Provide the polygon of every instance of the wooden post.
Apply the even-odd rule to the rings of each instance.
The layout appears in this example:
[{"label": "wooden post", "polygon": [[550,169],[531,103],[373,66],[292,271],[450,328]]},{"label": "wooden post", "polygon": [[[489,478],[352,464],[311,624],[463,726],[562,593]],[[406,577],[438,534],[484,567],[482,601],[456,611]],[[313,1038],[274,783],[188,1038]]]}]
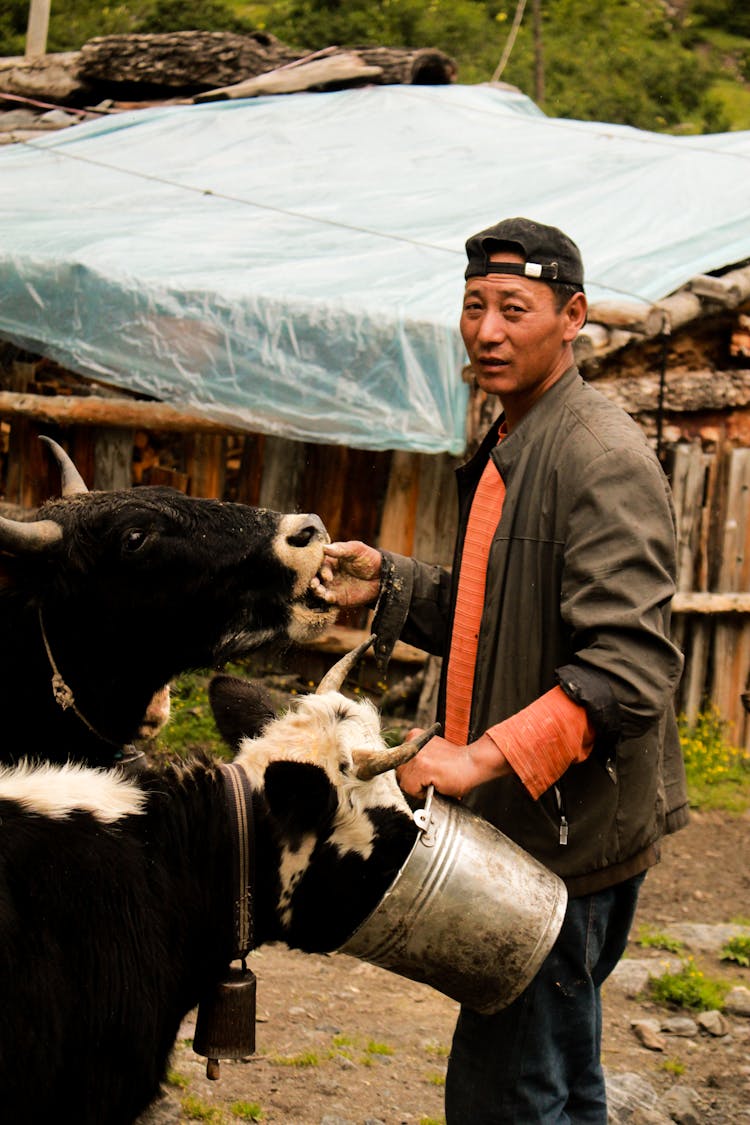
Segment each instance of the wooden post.
[{"label": "wooden post", "polygon": [[29,508],[36,507],[52,495],[60,495],[50,488],[50,483],[57,475],[47,449],[39,439],[40,427],[33,421],[26,419],[16,419],[10,429],[8,452],[8,470],[6,482],[5,500]]},{"label": "wooden post", "polygon": [[258,507],[262,479],[265,441],[264,435],[245,435],[237,483],[237,491],[236,498],[238,502]]},{"label": "wooden post", "polygon": [[133,431],[129,429],[114,429],[108,428],[100,430],[96,433],[94,444],[94,462],[93,489],[105,491],[127,489],[132,486]]},{"label": "wooden post", "polygon": [[304,444],[287,439],[273,436],[266,436],[264,445],[263,474],[259,492],[259,506],[283,512],[292,512],[297,510],[301,479],[304,469]]},{"label": "wooden post", "polygon": [[50,0],[30,0],[29,14],[27,28],[25,56],[29,60],[43,57],[46,53],[50,11]]},{"label": "wooden post", "polygon": [[[672,477],[672,487],[676,517],[678,546],[677,569],[677,592],[684,593],[697,590],[706,591],[707,570],[705,565],[706,545],[705,538],[706,530],[703,505],[706,479],[710,458],[701,451],[700,443],[690,445],[682,444],[676,449]],[[673,638],[686,655],[686,664],[678,694],[678,708],[684,712],[689,722],[695,721],[705,694],[710,637],[713,627],[711,620],[688,620],[684,615],[673,619]]]},{"label": "wooden post", "polygon": [[391,469],[380,530],[379,547],[410,556],[414,549],[417,504],[419,495],[420,461],[420,454],[403,451],[395,451],[392,456]]},{"label": "wooden post", "polygon": [[[732,449],[728,456],[729,464],[721,543],[721,561],[718,583],[719,592],[739,592],[747,590],[750,579],[750,449]],[[740,700],[741,693],[746,689],[750,672],[750,627],[743,616],[739,621],[729,620],[719,622],[716,627],[714,645],[712,699],[720,714],[730,725],[729,737],[731,741],[747,745],[750,737],[746,714]]]},{"label": "wooden post", "polygon": [[223,499],[225,476],[225,459],[226,437],[222,435],[202,434],[194,434],[186,441],[186,468],[190,479],[189,494],[196,497]]}]

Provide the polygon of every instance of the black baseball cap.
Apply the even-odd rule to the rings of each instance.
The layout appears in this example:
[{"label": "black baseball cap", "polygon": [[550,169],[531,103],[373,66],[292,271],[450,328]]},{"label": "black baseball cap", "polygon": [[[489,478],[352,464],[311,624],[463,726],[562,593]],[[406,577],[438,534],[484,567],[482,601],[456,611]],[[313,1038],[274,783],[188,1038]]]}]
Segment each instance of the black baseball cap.
[{"label": "black baseball cap", "polygon": [[[470,237],[466,243],[468,263],[465,273],[465,279],[497,273],[519,275],[549,283],[574,285],[583,291],[583,262],[577,245],[558,228],[542,224],[526,218],[518,217],[504,220]],[[526,259],[523,264],[490,260],[490,255],[503,249],[516,251]]]}]

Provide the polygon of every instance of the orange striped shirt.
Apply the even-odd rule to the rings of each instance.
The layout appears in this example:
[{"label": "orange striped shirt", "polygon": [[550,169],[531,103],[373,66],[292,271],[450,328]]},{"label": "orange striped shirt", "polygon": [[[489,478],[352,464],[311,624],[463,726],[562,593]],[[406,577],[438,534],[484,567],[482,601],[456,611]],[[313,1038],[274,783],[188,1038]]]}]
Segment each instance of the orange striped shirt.
[{"label": "orange striped shirt", "polygon": [[[467,744],[479,633],[485,598],[487,567],[492,541],[501,517],[505,491],[504,481],[490,457],[478,484],[469,515],[460,570],[446,677],[445,736],[447,741],[460,745]],[[585,760],[593,745],[594,733],[584,708],[569,698],[558,685],[515,715],[490,728],[487,732],[531,795],[536,799],[563,774],[571,764]]]}]

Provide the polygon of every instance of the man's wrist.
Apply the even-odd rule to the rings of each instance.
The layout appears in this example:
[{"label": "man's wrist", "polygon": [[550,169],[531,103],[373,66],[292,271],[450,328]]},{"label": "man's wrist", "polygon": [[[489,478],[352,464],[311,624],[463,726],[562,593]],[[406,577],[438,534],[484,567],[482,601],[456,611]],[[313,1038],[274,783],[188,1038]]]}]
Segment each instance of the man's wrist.
[{"label": "man's wrist", "polygon": [[510,768],[500,743],[492,737],[489,733],[485,733],[472,744],[470,748],[472,758],[480,779],[479,783],[503,776],[510,772]]}]

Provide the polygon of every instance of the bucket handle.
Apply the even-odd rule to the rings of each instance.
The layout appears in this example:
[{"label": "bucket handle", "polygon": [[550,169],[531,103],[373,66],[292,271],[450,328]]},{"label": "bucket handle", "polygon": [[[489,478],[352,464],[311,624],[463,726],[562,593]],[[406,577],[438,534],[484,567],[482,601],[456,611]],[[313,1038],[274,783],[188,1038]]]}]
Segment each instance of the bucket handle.
[{"label": "bucket handle", "polygon": [[413,812],[413,819],[416,825],[422,834],[422,842],[427,846],[431,846],[434,841],[431,836],[430,830],[432,826],[431,808],[434,792],[434,785],[430,784],[427,789],[424,807]]}]

